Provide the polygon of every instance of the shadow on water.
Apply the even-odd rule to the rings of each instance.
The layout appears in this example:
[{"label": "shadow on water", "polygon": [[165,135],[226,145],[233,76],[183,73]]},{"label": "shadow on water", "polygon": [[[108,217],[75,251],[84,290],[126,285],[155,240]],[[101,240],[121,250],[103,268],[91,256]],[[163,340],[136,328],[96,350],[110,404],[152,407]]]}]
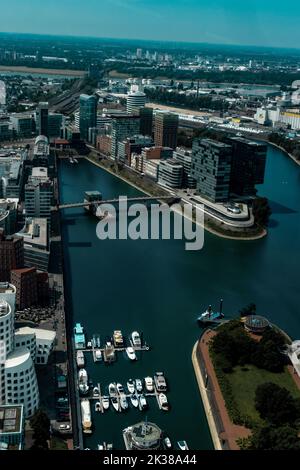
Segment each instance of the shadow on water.
[{"label": "shadow on water", "polygon": [[271,200],[269,200],[269,203],[273,214],[291,214],[298,213],[298,211],[290,208],[279,203]]}]

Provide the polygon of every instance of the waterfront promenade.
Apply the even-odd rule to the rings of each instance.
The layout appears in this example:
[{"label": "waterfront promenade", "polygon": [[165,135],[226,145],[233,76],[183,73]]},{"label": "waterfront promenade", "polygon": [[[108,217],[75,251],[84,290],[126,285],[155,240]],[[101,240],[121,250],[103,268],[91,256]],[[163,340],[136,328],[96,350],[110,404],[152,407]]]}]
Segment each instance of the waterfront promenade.
[{"label": "waterfront promenade", "polygon": [[192,356],[192,361],[208,423],[215,449],[218,450],[240,450],[236,439],[248,437],[252,432],[244,426],[236,425],[232,423],[228,414],[225,403],[209,353],[209,341],[216,335],[215,331],[208,329],[194,346]]}]

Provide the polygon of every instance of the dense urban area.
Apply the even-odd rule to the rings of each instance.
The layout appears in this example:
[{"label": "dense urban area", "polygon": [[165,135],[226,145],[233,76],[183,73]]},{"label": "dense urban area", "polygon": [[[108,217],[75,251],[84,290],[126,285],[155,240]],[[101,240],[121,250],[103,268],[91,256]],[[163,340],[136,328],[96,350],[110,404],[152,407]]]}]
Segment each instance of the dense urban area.
[{"label": "dense urban area", "polygon": [[[161,412],[169,411],[167,380],[162,372],[141,381],[129,379],[126,385],[110,383],[108,395],[102,385],[90,382],[85,367],[88,355],[96,362],[112,363],[122,350],[133,362],[141,352],[148,355],[149,347],[136,330],[127,342],[119,329],[105,343],[95,334],[90,341],[82,324],[74,321],[66,304],[62,213],[76,205],[95,219],[107,197],[99,187],[87,187],[84,192],[74,191],[72,200],[62,200],[61,187],[66,183],[60,177],[61,168],[67,165],[70,171],[84,164],[95,165],[140,191],[140,197],[190,205],[195,223],[197,209],[203,212],[205,229],[215,236],[246,244],[267,237],[271,210],[268,198],[260,194],[260,186],[265,183],[268,147],[280,148],[296,168],[300,163],[300,52],[296,50],[113,40],[8,34],[0,33],[0,338],[4,360],[0,362],[0,447],[4,449],[89,449],[91,444],[86,440],[93,431],[92,412],[105,414],[110,405],[118,412],[125,411],[131,406],[145,412],[153,396]],[[210,308],[198,318],[202,326],[215,325],[219,328],[207,330],[194,347],[193,363],[214,447],[220,449],[299,449],[300,345],[264,317],[257,315],[255,305],[246,306],[235,319],[225,322],[221,304],[219,311],[214,313]],[[145,420],[122,430],[125,449],[188,449],[188,438],[171,443],[167,430]],[[233,371],[242,378],[246,366],[249,372],[241,393]],[[96,449],[112,449],[113,443],[98,442]],[[247,402],[247,386],[252,390]]]}]

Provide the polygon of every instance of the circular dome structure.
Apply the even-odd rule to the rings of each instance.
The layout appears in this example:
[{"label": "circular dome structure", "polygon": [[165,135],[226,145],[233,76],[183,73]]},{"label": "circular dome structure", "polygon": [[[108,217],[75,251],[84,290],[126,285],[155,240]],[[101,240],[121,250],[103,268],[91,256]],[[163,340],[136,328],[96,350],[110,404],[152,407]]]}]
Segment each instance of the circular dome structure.
[{"label": "circular dome structure", "polygon": [[264,317],[257,315],[250,315],[246,318],[245,325],[245,329],[250,332],[256,334],[262,334],[270,325],[269,321]]}]

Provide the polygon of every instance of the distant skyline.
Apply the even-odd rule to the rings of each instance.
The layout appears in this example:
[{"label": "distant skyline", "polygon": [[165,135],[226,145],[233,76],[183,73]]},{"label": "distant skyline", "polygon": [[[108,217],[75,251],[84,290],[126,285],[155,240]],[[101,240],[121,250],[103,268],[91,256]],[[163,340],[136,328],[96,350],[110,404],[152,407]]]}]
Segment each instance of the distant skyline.
[{"label": "distant skyline", "polygon": [[39,0],[12,0],[8,1],[0,0],[0,32],[7,32],[98,37],[104,38],[153,40],[241,45],[300,48],[300,30],[299,25],[300,3],[293,0],[247,0],[212,0],[208,1],[196,0],[87,0]]}]

